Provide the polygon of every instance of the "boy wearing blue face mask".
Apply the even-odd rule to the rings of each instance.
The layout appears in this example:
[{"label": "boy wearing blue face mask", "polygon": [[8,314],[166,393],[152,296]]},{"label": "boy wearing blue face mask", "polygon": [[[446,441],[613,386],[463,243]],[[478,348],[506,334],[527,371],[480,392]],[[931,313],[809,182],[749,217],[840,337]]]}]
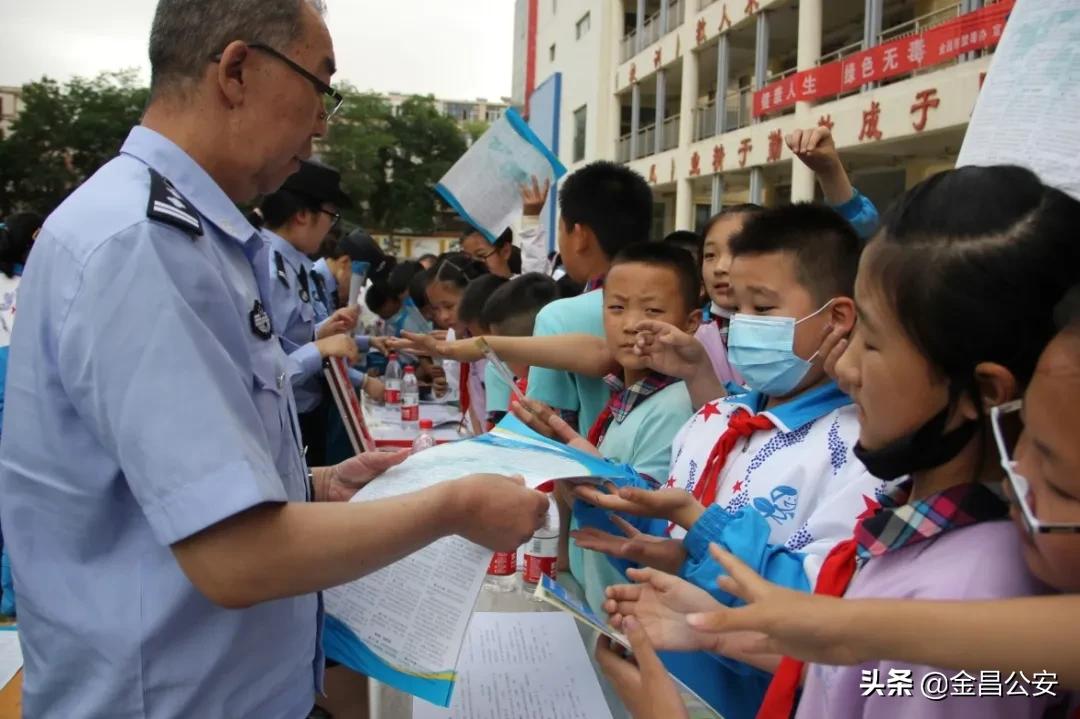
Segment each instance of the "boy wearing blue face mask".
[{"label": "boy wearing blue face mask", "polygon": [[[731,281],[738,310],[730,325],[728,358],[749,387],[749,391],[705,403],[676,436],[666,488],[656,491],[624,488],[617,496],[579,488],[577,495],[600,509],[618,511],[642,533],[672,537],[670,551],[680,539],[684,560],[678,573],[728,605],[736,600],[715,585],[721,570],[708,554],[709,543],[717,543],[778,584],[808,592],[814,585],[820,565],[832,547],[850,535],[850,528],[860,515],[875,508],[882,486],[851,453],[859,434],[859,420],[851,401],[825,373],[817,349],[831,328],[851,329],[856,318],[852,296],[861,243],[851,226],[829,208],[804,203],[770,210],[749,219],[740,233],[731,238]],[[665,665],[694,689],[703,688],[725,716],[753,716],[770,678],[766,672],[717,656],[722,668],[702,664],[699,655],[666,655]],[[578,545],[607,552],[616,566],[625,570],[627,558],[668,557],[672,552],[642,546],[643,538],[623,538],[602,510],[584,510],[579,501],[574,514],[593,528],[577,536]],[[674,568],[657,563],[666,572]]]}]

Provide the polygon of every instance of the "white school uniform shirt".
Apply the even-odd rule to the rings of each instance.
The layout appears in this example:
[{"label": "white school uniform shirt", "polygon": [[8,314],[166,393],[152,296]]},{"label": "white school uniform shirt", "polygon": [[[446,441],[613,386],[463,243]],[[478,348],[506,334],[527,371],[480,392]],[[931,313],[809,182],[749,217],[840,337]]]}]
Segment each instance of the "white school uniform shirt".
[{"label": "white school uniform shirt", "polygon": [[[727,458],[720,473],[715,503],[733,513],[746,507],[762,513],[771,528],[769,542],[806,555],[804,567],[812,587],[825,555],[839,542],[850,537],[860,514],[875,506],[885,488],[882,482],[871,475],[851,451],[859,435],[859,424],[850,399],[832,381],[768,411],[758,412],[768,398],[755,391],[706,403],[682,428],[673,443],[673,458],[667,485],[692,491],[699,481],[710,453],[735,410],[741,407],[752,415],[763,414],[775,422],[774,430],[761,430],[739,440]],[[686,532],[675,526],[671,536],[682,539]]]}]

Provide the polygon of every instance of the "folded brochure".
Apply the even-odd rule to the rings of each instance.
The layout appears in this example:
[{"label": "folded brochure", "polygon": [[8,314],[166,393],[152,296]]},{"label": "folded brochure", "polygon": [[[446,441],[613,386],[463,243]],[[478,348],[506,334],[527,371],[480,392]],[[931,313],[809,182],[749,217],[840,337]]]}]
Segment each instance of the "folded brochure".
[{"label": "folded brochure", "polygon": [[[578,621],[622,646],[629,651],[631,647],[625,635],[615,630],[600,619],[588,606],[585,602],[575,597],[564,587],[555,580],[545,575],[541,579],[534,592],[535,597],[556,607],[570,614]],[[724,719],[721,715],[709,705],[698,695],[673,675],[669,674],[678,686],[682,698],[692,719]]]}]

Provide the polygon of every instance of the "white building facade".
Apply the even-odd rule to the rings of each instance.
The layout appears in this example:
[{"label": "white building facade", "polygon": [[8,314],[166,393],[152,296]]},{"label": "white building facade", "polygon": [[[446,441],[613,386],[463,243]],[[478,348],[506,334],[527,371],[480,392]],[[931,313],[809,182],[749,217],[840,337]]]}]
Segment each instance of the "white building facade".
[{"label": "white building facade", "polygon": [[515,100],[529,96],[530,61],[534,86],[557,71],[562,74],[560,157],[570,170],[600,158],[627,164],[650,181],[657,203],[656,235],[676,229],[696,229],[721,206],[748,201],[770,203],[814,198],[814,177],[787,150],[782,137],[793,130],[829,125],[855,184],[882,207],[927,175],[952,166],[1012,0],[685,0],[519,0],[515,37]]}]

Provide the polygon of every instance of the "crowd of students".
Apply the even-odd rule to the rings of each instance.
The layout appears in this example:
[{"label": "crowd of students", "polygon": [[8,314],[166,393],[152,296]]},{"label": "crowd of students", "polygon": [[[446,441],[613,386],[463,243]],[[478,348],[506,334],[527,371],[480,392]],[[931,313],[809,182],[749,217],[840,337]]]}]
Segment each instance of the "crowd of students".
[{"label": "crowd of students", "polygon": [[[728,717],[1044,716],[1069,710],[1068,687],[1076,688],[1076,634],[1067,616],[1072,592],[1080,554],[1080,460],[1071,392],[1080,385],[1077,224],[1080,204],[1017,166],[967,167],[934,175],[908,191],[879,219],[875,207],[850,184],[825,128],[788,136],[790,148],[815,171],[827,202],[773,207],[735,205],[710,220],[700,239],[681,232],[660,242],[650,238],[652,195],[641,177],[617,165],[597,162],[567,177],[560,189],[558,248],[568,275],[586,288],[568,299],[513,291],[543,278],[492,279],[475,266],[453,274],[453,293],[429,287],[428,296],[441,302],[438,327],[481,336],[513,369],[530,400],[513,414],[546,435],[637,469],[639,485],[562,491],[563,558],[594,609],[631,637],[633,659],[601,641],[599,660],[635,717],[676,717],[685,712],[669,671]],[[476,365],[484,361],[474,342],[407,333],[389,347]],[[965,673],[949,672],[957,691],[933,697],[919,682],[949,668],[996,671],[965,691]],[[531,320],[509,333],[484,313],[513,312],[517,304]],[[487,409],[493,422],[510,398],[487,378]]]}]

